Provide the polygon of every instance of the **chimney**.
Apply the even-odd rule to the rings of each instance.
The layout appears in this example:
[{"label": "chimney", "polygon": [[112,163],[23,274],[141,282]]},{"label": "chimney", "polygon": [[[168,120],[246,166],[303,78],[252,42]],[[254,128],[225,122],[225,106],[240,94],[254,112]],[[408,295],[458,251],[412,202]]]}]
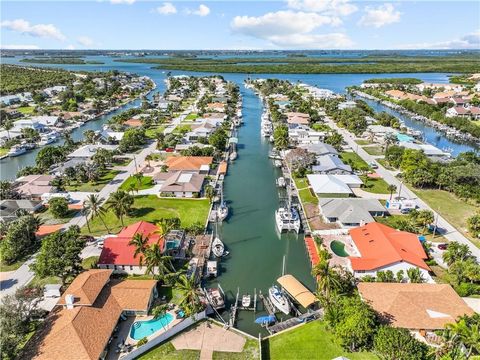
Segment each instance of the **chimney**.
[{"label": "chimney", "polygon": [[67,294],[65,297],[65,301],[67,309],[73,309],[74,307],[74,295],[70,294]]}]

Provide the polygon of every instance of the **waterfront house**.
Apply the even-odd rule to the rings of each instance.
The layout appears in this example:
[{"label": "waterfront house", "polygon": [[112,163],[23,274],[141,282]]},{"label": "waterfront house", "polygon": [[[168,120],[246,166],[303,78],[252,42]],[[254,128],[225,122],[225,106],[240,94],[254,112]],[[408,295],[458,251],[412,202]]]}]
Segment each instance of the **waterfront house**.
[{"label": "waterfront house", "polygon": [[5,106],[7,106],[19,103],[21,102],[21,99],[19,95],[6,95],[0,97],[0,103]]},{"label": "waterfront house", "polygon": [[397,135],[398,131],[390,127],[388,127],[380,125],[368,125],[367,129],[362,136],[368,138],[372,139],[373,137],[373,141],[379,143],[384,143],[387,136]]},{"label": "waterfront house", "polygon": [[69,159],[62,163],[58,163],[52,166],[49,171],[50,174],[55,176],[59,176],[63,175],[68,168],[74,168],[77,166],[85,164],[88,161],[82,158],[71,158],[73,159]]},{"label": "waterfront house", "polygon": [[308,174],[307,177],[310,184],[313,190],[317,195],[319,197],[348,197],[353,194],[351,189],[360,187],[363,183],[359,177],[355,175],[341,175],[319,174]]},{"label": "waterfront house", "polygon": [[91,159],[99,149],[104,149],[110,151],[117,149],[118,145],[109,145],[97,144],[93,145],[91,144],[87,144],[77,149],[71,153],[67,155],[67,158],[71,159],[75,158],[80,159],[82,159],[86,161]]},{"label": "waterfront house", "polygon": [[19,214],[25,212],[29,213],[33,213],[38,210],[42,207],[42,202],[37,200],[14,199],[10,200],[0,200],[0,222],[8,222],[17,219]]},{"label": "waterfront house", "polygon": [[429,283],[434,282],[429,274],[430,268],[425,262],[428,257],[423,248],[416,234],[403,231],[399,231],[383,224],[372,222],[362,226],[348,230],[350,235],[359,255],[348,257],[350,262],[349,266],[355,277],[360,278],[368,275],[376,277],[378,271],[385,271],[390,270],[396,275],[398,271],[403,270],[405,277],[408,269],[415,268],[419,269],[421,275],[424,280]]},{"label": "waterfront house", "polygon": [[316,144],[324,140],[326,133],[322,132],[315,131],[304,125],[300,125],[294,128],[289,128],[288,132],[290,141],[292,144],[301,145],[312,144]]},{"label": "waterfront house", "polygon": [[343,163],[343,161],[337,156],[327,155],[323,155],[316,158],[317,164],[312,166],[313,173],[320,174],[335,174],[339,175],[344,174],[352,174],[353,172],[351,166]]},{"label": "waterfront house", "polygon": [[57,126],[59,122],[59,116],[34,116],[30,118],[31,121],[39,124],[43,126],[44,127],[50,127]]},{"label": "waterfront house", "polygon": [[170,171],[184,171],[197,172],[201,173],[208,174],[211,165],[213,161],[213,157],[193,156],[172,156],[166,159],[165,163]]},{"label": "waterfront house", "polygon": [[319,201],[319,205],[320,213],[326,223],[337,223],[343,228],[358,227],[375,221],[374,217],[386,215],[386,210],[379,201],[375,199],[353,198],[321,198]]},{"label": "waterfront house", "polygon": [[20,194],[21,197],[25,199],[36,200],[41,200],[42,195],[56,192],[55,186],[50,185],[54,177],[50,175],[36,175],[29,175],[21,177],[16,179],[15,184],[16,191]]},{"label": "waterfront house", "polygon": [[127,316],[146,315],[157,295],[156,280],[131,280],[111,279],[112,270],[92,269],[77,276],[66,290],[57,305],[42,324],[23,351],[22,358],[43,360],[60,359],[91,360],[105,359],[108,351],[112,336],[120,320]]},{"label": "waterfront house", "polygon": [[164,241],[163,237],[156,233],[160,229],[155,225],[144,221],[140,221],[124,228],[115,236],[108,237],[104,240],[104,244],[98,262],[98,267],[102,269],[108,269],[112,270],[116,273],[133,274],[144,274],[146,270],[145,264],[141,264],[141,255],[134,256],[136,247],[129,244],[135,234],[139,234],[148,239],[148,245],[158,244],[163,252],[164,246]]},{"label": "waterfront house", "polygon": [[352,109],[356,107],[357,105],[355,101],[345,101],[340,103],[339,103],[337,107],[338,109],[339,110]]},{"label": "waterfront house", "polygon": [[211,102],[213,103],[208,103],[206,107],[206,111],[211,112],[215,112],[224,113],[226,109],[226,104],[221,102]]},{"label": "waterfront house", "polygon": [[170,230],[164,237],[164,244],[163,253],[169,256],[171,256],[175,259],[185,259],[186,257],[189,243],[186,240],[186,236],[185,231],[181,230]]},{"label": "waterfront house", "polygon": [[423,92],[425,89],[442,90],[449,91],[460,92],[463,90],[463,86],[459,84],[441,83],[423,83],[415,85],[419,91]]},{"label": "waterfront house", "polygon": [[384,283],[362,282],[357,285],[362,300],[369,304],[379,315],[382,320],[394,327],[407,329],[428,342],[437,342],[438,338],[434,332],[443,329],[448,324],[453,324],[461,315],[474,315],[474,312],[455,291],[449,284],[403,283]]},{"label": "waterfront house", "polygon": [[56,86],[50,87],[43,89],[43,92],[46,96],[51,97],[55,96],[62,92],[64,92],[67,88],[67,86],[61,86],[60,85]]},{"label": "waterfront house", "polygon": [[171,196],[179,198],[190,198],[199,197],[202,190],[205,179],[205,174],[183,171],[170,171],[166,173],[161,172],[154,175],[154,179],[157,184],[161,184],[159,196]]},{"label": "waterfront house", "polygon": [[308,125],[310,121],[310,115],[305,113],[295,112],[288,112],[285,114],[287,117],[287,122],[289,125],[289,127],[295,127],[299,125]]},{"label": "waterfront house", "polygon": [[411,142],[406,142],[402,141],[397,144],[407,149],[410,149],[423,151],[426,156],[433,160],[438,159],[445,159],[450,157],[451,155],[448,153],[430,144],[419,144]]},{"label": "waterfront house", "polygon": [[446,113],[446,117],[478,117],[480,110],[478,107],[472,107],[474,106],[469,107],[459,106],[455,106],[448,109],[447,109]]},{"label": "waterfront house", "polygon": [[337,150],[332,146],[328,144],[321,142],[317,142],[319,143],[311,144],[302,144],[298,146],[298,147],[306,150],[319,156],[329,155],[332,156],[337,156],[339,155]]}]

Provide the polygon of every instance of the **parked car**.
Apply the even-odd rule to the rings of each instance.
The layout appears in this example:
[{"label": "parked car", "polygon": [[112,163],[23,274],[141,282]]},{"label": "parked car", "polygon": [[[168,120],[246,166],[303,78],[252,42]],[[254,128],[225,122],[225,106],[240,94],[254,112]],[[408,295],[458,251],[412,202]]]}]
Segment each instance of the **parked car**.
[{"label": "parked car", "polygon": [[372,162],[374,161],[370,162],[370,167],[373,169],[378,169],[378,164],[377,166],[376,162]]},{"label": "parked car", "polygon": [[442,250],[446,250],[448,248],[448,244],[446,243],[442,243],[444,244],[439,244],[438,247],[438,249]]},{"label": "parked car", "polygon": [[411,212],[412,210],[412,208],[403,208],[400,210],[401,214],[407,214]]}]

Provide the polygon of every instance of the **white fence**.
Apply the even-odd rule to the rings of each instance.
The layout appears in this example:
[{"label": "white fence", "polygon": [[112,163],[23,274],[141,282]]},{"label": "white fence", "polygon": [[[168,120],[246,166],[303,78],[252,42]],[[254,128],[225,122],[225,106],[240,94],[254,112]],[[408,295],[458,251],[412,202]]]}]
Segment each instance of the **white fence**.
[{"label": "white fence", "polygon": [[159,345],[161,343],[167,340],[173,336],[199,321],[205,319],[206,315],[205,310],[203,312],[196,314],[194,318],[190,317],[185,319],[185,320],[154,338],[155,339],[150,340],[144,345],[134,350],[121,358],[121,360],[132,360],[138,357],[144,353]]},{"label": "white fence", "polygon": [[347,235],[349,230],[350,229],[330,229],[326,230],[316,230],[312,233],[315,235],[320,235],[318,236],[325,235]]}]

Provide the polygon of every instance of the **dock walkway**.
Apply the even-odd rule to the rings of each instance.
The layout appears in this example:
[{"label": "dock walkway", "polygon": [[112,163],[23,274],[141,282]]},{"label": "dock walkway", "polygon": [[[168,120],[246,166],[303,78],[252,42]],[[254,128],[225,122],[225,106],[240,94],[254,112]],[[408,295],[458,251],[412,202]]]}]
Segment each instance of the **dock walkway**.
[{"label": "dock walkway", "polygon": [[292,327],[300,324],[304,322],[308,322],[312,320],[317,319],[323,316],[323,310],[320,309],[313,312],[303,314],[297,317],[291,318],[279,323],[273,325],[266,328],[270,334],[274,334],[288,329]]}]

